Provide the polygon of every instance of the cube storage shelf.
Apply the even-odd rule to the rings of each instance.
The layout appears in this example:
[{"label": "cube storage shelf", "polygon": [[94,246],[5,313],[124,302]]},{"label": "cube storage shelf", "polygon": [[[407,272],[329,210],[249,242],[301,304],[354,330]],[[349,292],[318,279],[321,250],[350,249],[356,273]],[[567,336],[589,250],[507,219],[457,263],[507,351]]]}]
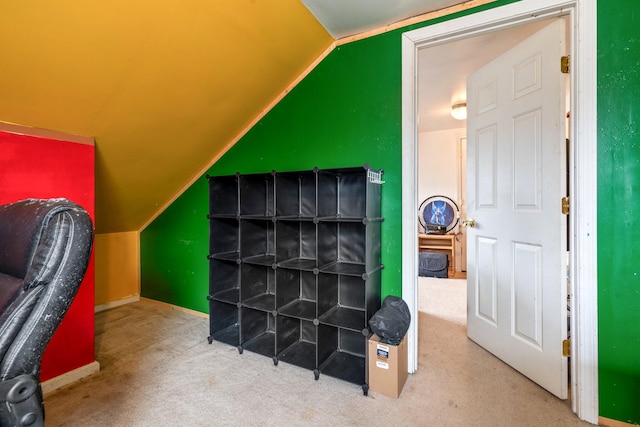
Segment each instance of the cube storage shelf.
[{"label": "cube storage shelf", "polygon": [[208,176],[210,239],[209,267],[210,343],[216,340],[237,347],[240,354],[246,349],[272,358],[275,365],[282,361],[313,371],[315,379],[324,374],[361,385],[365,396],[368,392],[366,373],[366,347],[370,332],[367,322],[380,307],[381,293],[381,197],[382,171],[361,167],[276,173],[223,176]]}]

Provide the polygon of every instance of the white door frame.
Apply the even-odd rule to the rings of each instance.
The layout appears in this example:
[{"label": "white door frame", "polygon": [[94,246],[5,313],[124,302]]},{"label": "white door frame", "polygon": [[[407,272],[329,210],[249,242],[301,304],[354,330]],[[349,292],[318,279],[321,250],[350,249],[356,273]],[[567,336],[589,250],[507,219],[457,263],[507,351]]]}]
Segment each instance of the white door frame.
[{"label": "white door frame", "polygon": [[[570,268],[572,309],[571,318],[571,349],[572,407],[579,417],[594,424],[598,424],[597,262],[597,204],[597,154],[596,59],[596,0],[523,0],[514,3],[404,33],[402,39],[402,198],[403,202],[402,225],[402,295],[409,307],[413,319],[417,319],[417,263],[417,137],[417,58],[419,49],[562,14],[570,14],[572,71],[571,76],[571,139],[574,143],[570,155],[570,208],[572,213],[569,223],[571,252]],[[413,321],[408,332],[408,371],[413,372],[418,368],[418,338],[417,321]]]}]

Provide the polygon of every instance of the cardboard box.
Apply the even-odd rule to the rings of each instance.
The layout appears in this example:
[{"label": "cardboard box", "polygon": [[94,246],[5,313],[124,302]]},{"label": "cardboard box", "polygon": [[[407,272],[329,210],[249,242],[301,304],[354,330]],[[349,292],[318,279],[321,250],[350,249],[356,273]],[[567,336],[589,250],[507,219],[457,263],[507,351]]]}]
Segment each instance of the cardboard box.
[{"label": "cardboard box", "polygon": [[402,340],[398,346],[381,343],[379,337],[373,334],[368,342],[367,356],[368,364],[368,379],[369,389],[384,395],[395,398],[399,397],[408,376],[407,367],[407,348],[406,335]]}]

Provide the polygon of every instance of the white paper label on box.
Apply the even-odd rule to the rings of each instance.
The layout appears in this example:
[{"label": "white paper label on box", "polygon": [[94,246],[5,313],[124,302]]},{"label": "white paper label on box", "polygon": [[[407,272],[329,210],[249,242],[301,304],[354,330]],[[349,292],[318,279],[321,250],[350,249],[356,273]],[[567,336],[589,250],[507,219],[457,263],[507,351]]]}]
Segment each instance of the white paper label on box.
[{"label": "white paper label on box", "polygon": [[376,351],[377,357],[381,358],[388,359],[389,355],[389,347],[384,345],[378,344],[377,345],[377,353]]},{"label": "white paper label on box", "polygon": [[385,369],[389,369],[389,364],[385,362],[377,361],[376,362],[376,366],[379,368]]}]

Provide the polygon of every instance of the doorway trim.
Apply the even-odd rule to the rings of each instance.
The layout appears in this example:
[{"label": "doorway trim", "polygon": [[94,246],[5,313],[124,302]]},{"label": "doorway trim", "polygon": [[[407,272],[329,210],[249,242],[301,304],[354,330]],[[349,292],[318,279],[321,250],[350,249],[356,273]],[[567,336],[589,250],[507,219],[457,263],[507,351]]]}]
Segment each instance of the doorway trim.
[{"label": "doorway trim", "polygon": [[[402,294],[414,320],[418,318],[417,225],[417,59],[419,49],[559,15],[570,14],[572,55],[570,139],[579,143],[573,144],[570,156],[571,180],[569,186],[571,197],[570,235],[571,255],[570,259],[572,355],[571,371],[572,409],[581,419],[598,424],[597,260],[597,110],[596,37],[597,1],[559,0],[523,0],[510,4],[404,33],[402,37],[402,198],[403,202],[402,223]],[[418,328],[415,320],[408,329],[408,370],[413,373],[418,367]]]}]

